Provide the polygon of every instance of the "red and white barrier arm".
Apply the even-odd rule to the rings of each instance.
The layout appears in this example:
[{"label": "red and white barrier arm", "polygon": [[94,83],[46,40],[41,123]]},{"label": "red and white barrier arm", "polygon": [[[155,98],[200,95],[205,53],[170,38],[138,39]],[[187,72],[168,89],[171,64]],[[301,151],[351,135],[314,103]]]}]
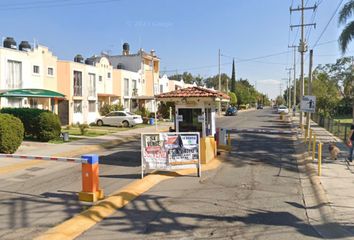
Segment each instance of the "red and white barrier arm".
[{"label": "red and white barrier arm", "polygon": [[45,160],[56,161],[67,162],[84,163],[88,163],[88,161],[87,159],[77,158],[59,157],[41,156],[24,155],[6,154],[0,154],[0,158],[14,158],[19,159],[38,160]]}]

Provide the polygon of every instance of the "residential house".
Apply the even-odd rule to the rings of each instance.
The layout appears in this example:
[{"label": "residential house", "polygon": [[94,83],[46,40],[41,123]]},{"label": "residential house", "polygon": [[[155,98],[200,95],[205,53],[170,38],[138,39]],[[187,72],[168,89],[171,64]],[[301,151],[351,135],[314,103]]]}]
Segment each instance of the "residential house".
[{"label": "residential house", "polygon": [[64,98],[64,95],[57,90],[57,58],[47,47],[35,44],[33,47],[26,41],[22,41],[17,48],[17,42],[12,38],[8,37],[3,42],[3,47],[0,47],[0,107],[27,107],[45,109],[58,113],[58,101]]}]

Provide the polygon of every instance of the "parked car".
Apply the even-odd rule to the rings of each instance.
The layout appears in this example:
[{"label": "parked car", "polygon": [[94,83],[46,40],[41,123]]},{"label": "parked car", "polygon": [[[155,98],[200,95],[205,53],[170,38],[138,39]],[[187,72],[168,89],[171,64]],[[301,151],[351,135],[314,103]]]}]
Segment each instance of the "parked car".
[{"label": "parked car", "polygon": [[286,106],[282,105],[280,105],[277,110],[277,113],[280,113],[278,114],[283,113],[288,114],[289,112],[288,108]]},{"label": "parked car", "polygon": [[136,115],[132,113],[124,111],[114,111],[98,119],[97,120],[96,122],[98,126],[107,125],[117,126],[130,127],[143,123],[142,117],[140,115]]},{"label": "parked car", "polygon": [[261,104],[260,103],[257,107],[257,109],[263,109],[263,105]]},{"label": "parked car", "polygon": [[225,113],[226,116],[236,116],[237,114],[237,108],[235,107],[228,107]]}]

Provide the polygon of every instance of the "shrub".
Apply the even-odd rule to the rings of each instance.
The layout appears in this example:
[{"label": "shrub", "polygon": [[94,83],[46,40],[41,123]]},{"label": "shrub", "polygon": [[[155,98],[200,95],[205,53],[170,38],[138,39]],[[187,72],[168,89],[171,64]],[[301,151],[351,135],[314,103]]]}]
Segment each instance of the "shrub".
[{"label": "shrub", "polygon": [[0,153],[3,153],[10,154],[15,152],[21,144],[23,139],[24,133],[24,128],[22,123],[21,120],[15,117],[8,114],[0,114]]},{"label": "shrub", "polygon": [[4,108],[0,110],[0,113],[7,113],[12,115],[18,118],[22,121],[24,128],[25,132],[25,136],[39,139],[41,141],[48,141],[52,139],[56,138],[60,135],[61,127],[60,121],[58,117],[50,111],[38,109],[24,108]]},{"label": "shrub", "polygon": [[123,105],[119,104],[115,104],[111,105],[107,104],[105,104],[100,108],[100,112],[101,116],[105,116],[106,115],[112,111],[120,111],[124,110],[124,109]]},{"label": "shrub", "polygon": [[0,113],[5,113],[10,114],[18,118],[22,121],[25,131],[25,135],[29,135],[33,137],[36,137],[38,130],[38,116],[43,112],[50,112],[48,111],[39,109],[23,108],[4,108],[0,110]]},{"label": "shrub", "polygon": [[87,133],[89,126],[88,124],[79,124],[79,127],[81,135],[85,135]]},{"label": "shrub", "polygon": [[38,120],[38,128],[37,137],[40,141],[44,141],[46,142],[53,139],[57,138],[60,136],[61,128],[59,117],[50,112],[43,112],[39,115]]}]

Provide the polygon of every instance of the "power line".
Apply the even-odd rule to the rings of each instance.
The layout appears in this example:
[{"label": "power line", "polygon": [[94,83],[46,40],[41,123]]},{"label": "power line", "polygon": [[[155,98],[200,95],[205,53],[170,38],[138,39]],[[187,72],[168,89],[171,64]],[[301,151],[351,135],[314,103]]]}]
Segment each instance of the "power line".
[{"label": "power line", "polygon": [[329,25],[335,16],[340,7],[344,1],[345,0],[340,0],[340,1],[337,7],[333,13],[331,17],[324,28],[320,35],[316,41],[312,48],[315,48],[317,44],[320,40],[327,29]]}]

